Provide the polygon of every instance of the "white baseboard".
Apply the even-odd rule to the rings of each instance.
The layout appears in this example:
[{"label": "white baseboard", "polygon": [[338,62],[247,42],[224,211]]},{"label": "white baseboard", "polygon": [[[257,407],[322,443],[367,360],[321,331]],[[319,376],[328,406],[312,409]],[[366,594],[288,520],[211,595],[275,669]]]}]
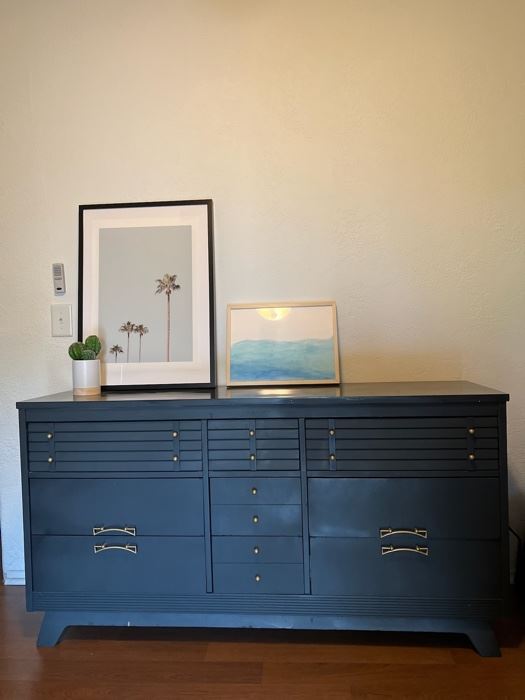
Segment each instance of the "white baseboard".
[{"label": "white baseboard", "polygon": [[25,585],[25,572],[22,570],[12,570],[4,572],[4,585]]}]

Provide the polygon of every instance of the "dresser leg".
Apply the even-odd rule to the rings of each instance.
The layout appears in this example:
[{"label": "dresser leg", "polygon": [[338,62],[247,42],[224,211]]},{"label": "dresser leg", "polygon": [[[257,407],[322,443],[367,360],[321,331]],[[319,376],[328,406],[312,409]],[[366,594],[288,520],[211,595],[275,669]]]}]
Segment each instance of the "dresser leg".
[{"label": "dresser leg", "polygon": [[494,633],[490,625],[487,622],[485,625],[468,630],[467,634],[475,650],[483,657],[501,657],[501,652]]},{"label": "dresser leg", "polygon": [[46,612],[40,628],[37,643],[37,647],[47,647],[54,646],[58,643],[65,628],[71,624],[66,614],[59,612]]}]

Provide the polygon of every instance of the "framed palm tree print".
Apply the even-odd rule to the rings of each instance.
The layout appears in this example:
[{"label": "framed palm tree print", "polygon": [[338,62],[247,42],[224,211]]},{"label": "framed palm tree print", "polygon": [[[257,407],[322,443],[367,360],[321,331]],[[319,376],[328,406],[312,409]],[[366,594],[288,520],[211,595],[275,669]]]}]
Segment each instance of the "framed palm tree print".
[{"label": "framed palm tree print", "polygon": [[168,202],[85,205],[79,206],[79,287],[78,338],[97,333],[102,342],[102,380],[105,389],[138,389],[211,388],[215,386],[214,308],[213,271],[213,209],[211,200],[187,200]]}]

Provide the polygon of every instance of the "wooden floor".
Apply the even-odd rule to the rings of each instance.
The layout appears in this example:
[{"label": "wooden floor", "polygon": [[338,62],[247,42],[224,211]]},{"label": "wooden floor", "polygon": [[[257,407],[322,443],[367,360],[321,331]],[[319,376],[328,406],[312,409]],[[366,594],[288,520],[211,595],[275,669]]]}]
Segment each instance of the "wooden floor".
[{"label": "wooden floor", "polygon": [[73,628],[66,632],[59,646],[40,650],[34,647],[41,617],[39,613],[25,613],[24,592],[21,587],[0,587],[0,700],[52,699],[143,700],[198,698],[253,700],[262,698],[290,700],[313,698],[319,700],[399,698],[518,699],[525,700],[525,642],[522,638],[522,624],[516,619],[504,620],[497,628],[503,656],[499,659],[482,659],[471,649],[467,640],[460,636],[416,634],[288,632],[284,631],[180,630]]}]

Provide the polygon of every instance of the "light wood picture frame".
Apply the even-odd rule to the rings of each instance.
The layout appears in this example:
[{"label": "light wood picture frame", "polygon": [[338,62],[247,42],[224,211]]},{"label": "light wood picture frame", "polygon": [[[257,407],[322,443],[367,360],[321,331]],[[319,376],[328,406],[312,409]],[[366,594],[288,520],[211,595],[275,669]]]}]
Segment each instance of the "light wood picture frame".
[{"label": "light wood picture frame", "polygon": [[330,385],[339,384],[340,379],[336,303],[332,301],[294,302],[274,302],[227,304],[227,386],[257,386]]}]

